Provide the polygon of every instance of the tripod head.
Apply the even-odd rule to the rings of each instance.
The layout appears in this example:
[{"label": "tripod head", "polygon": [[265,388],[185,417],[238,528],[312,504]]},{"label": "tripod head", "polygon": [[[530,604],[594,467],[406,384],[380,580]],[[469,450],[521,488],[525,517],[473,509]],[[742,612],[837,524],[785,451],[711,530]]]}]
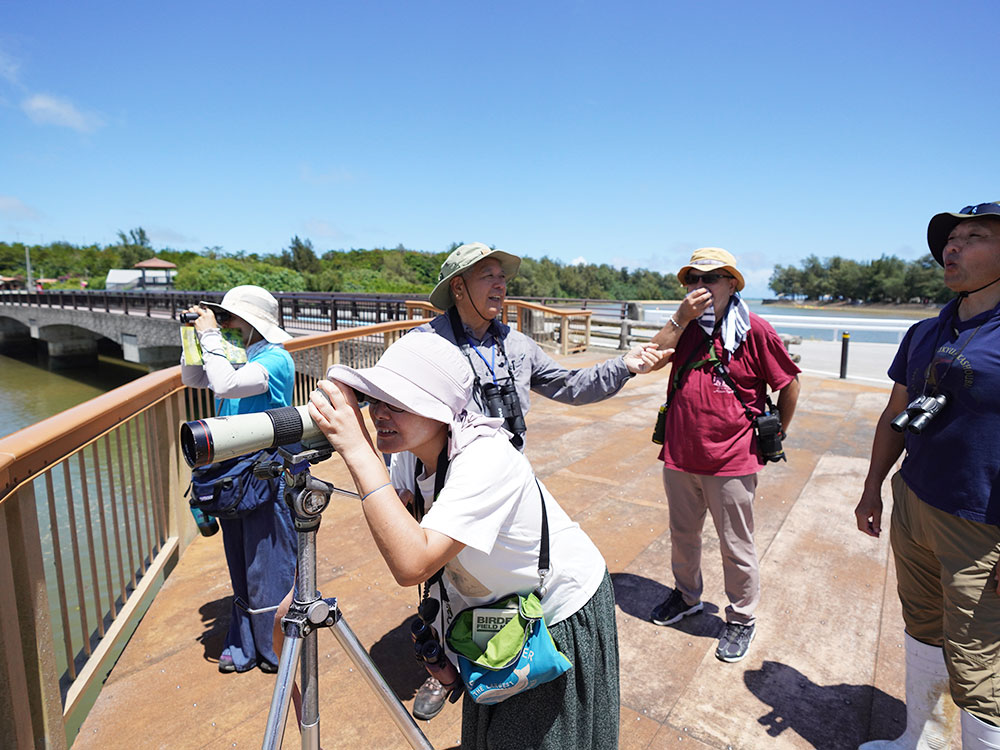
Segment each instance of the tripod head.
[{"label": "tripod head", "polygon": [[335,492],[356,498],[360,496],[355,492],[341,489],[330,483],[312,476],[308,469],[309,465],[318,463],[331,457],[334,452],[333,447],[305,448],[300,451],[292,451],[283,446],[278,446],[276,452],[279,460],[261,461],[255,466],[254,474],[263,478],[273,478],[281,476],[284,482],[284,500],[292,512],[295,527],[297,531],[311,531],[319,527],[321,514],[329,505],[331,494]]}]

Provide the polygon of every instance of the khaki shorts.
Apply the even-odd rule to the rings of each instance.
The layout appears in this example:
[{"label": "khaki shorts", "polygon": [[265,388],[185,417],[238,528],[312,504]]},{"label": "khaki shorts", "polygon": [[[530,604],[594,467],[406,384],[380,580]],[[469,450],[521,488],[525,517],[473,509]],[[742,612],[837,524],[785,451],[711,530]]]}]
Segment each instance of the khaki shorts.
[{"label": "khaki shorts", "polygon": [[958,706],[995,722],[1000,716],[1000,599],[997,593],[996,565],[1000,556],[1000,526],[966,520],[939,510],[920,500],[897,472],[891,479],[894,502],[890,527],[890,539],[896,567],[899,594],[907,633],[917,640],[944,648],[953,698]]}]

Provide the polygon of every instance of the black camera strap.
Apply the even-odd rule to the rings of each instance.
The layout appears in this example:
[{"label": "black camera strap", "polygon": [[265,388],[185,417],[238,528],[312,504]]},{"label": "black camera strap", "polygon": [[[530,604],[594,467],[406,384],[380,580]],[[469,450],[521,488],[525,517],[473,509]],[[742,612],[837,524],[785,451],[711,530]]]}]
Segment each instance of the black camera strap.
[{"label": "black camera strap", "polygon": [[[947,335],[949,329],[954,332],[956,340],[960,333],[956,325],[951,321],[939,325],[930,359],[924,373],[924,382],[921,391],[922,395],[933,397],[937,395],[940,389],[940,385],[964,350],[987,321],[985,320],[974,329],[972,333],[948,362],[943,372],[939,377],[935,375],[932,392],[927,394],[927,389],[934,366],[934,359],[942,343],[943,336]],[[958,312],[958,305],[955,306],[954,316],[957,320]]]},{"label": "black camera strap", "polygon": [[[425,514],[426,510],[425,502],[420,487],[418,479],[424,472],[424,465],[418,457],[415,464],[414,475],[414,490],[413,515],[419,524]],[[450,461],[448,457],[448,446],[447,441],[438,457],[434,483],[433,499],[436,500],[444,485]],[[441,580],[445,569],[441,568],[424,583],[420,594],[421,604],[428,599],[432,585],[439,582],[442,598],[447,604],[447,596],[444,592],[444,586]]]},{"label": "black camera strap", "polygon": [[[486,413],[486,406],[482,388],[482,384],[470,353],[471,347],[462,321],[456,307],[452,305],[447,312],[455,342],[465,356],[470,366],[474,379],[474,393],[477,400],[484,413]],[[510,380],[511,385],[514,390],[514,395],[518,400],[518,408],[523,414],[516,389],[516,382],[510,358],[508,357],[504,347],[503,342],[496,329],[496,323],[495,319],[490,322],[489,329],[494,340],[496,349],[500,352]],[[514,434],[511,438],[511,442],[519,451],[524,443],[523,434]],[[496,373],[490,368],[495,381]]]}]

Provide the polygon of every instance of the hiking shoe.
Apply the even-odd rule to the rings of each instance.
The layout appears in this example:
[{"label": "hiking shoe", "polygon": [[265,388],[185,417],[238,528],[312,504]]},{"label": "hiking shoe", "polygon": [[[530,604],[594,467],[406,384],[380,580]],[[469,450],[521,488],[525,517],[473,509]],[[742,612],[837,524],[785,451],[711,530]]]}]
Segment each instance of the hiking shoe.
[{"label": "hiking shoe", "polygon": [[695,614],[703,609],[703,603],[700,601],[694,604],[687,604],[679,590],[674,589],[668,598],[653,610],[650,619],[655,624],[663,626],[672,624],[687,616]]},{"label": "hiking shoe", "polygon": [[449,693],[437,679],[430,677],[419,688],[415,697],[412,712],[414,717],[421,720],[429,720],[433,718],[442,710]]},{"label": "hiking shoe", "polygon": [[727,623],[725,631],[720,639],[716,652],[716,658],[729,663],[741,661],[747,654],[750,644],[755,638],[755,624],[746,625],[735,623]]},{"label": "hiking shoe", "polygon": [[218,671],[225,674],[237,672],[237,668],[231,655],[227,650],[220,655],[218,663]]}]

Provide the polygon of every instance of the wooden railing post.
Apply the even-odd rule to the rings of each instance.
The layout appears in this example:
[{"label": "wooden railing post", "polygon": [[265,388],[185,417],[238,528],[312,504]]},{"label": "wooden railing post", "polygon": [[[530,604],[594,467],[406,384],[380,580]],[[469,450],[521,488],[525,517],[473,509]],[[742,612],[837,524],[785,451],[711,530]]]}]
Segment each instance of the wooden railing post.
[{"label": "wooden railing post", "polygon": [[0,666],[0,726],[13,728],[4,739],[16,747],[67,748],[67,740],[63,720],[62,700],[54,654],[54,645],[33,486],[30,482],[0,503]]},{"label": "wooden railing post", "polygon": [[189,484],[191,471],[182,458],[179,443],[179,427],[186,419],[183,391],[178,393],[153,406],[154,418],[161,434],[156,446],[159,464],[163,468],[165,476],[161,479],[164,505],[163,510],[166,520],[166,536],[178,538],[181,553],[197,535],[197,529],[187,500],[184,496]]}]

